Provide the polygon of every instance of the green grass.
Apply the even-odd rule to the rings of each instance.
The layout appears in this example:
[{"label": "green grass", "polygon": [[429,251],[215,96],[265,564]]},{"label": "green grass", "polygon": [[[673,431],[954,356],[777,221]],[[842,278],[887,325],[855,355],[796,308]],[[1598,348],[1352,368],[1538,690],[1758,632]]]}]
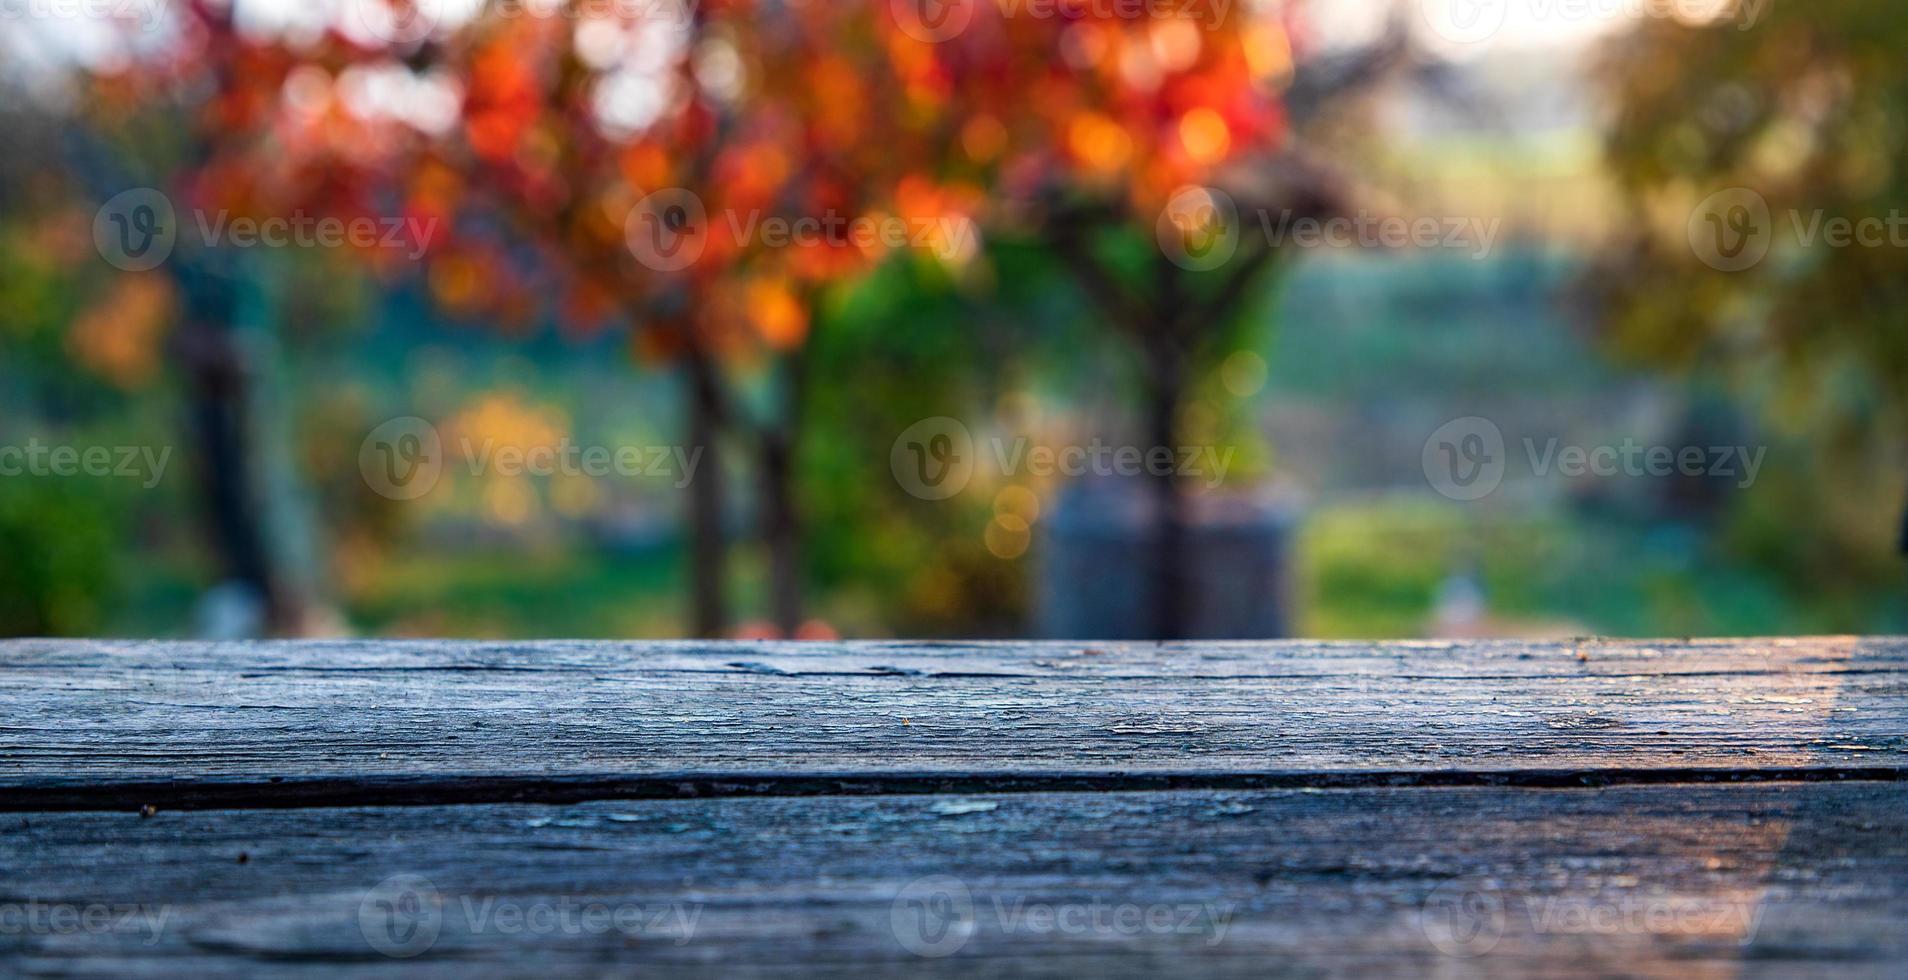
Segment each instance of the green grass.
[{"label": "green grass", "polygon": [[1670,526],[1646,527],[1561,513],[1511,516],[1401,497],[1379,498],[1320,509],[1311,516],[1301,534],[1297,555],[1303,634],[1327,638],[1399,638],[1425,635],[1441,584],[1454,572],[1472,568],[1482,584],[1491,618],[1508,631],[1580,627],[1582,632],[1613,636],[1750,635],[1874,631],[1873,612],[1830,595],[1812,596],[1716,555],[1701,553],[1703,539]]}]

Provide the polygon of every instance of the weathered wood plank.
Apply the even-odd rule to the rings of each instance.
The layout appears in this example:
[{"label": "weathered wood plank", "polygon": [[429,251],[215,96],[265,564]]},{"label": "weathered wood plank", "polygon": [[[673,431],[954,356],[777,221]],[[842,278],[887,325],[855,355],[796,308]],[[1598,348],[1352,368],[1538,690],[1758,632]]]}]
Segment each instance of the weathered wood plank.
[{"label": "weathered wood plank", "polygon": [[832,645],[341,643],[242,646],[32,641],[0,644],[0,809],[542,799],[725,793],[1211,787],[1477,781],[1567,784],[1584,776],[1640,782],[1696,778],[1897,778],[1908,765],[1908,640],[1825,639],[1667,643],[1041,645],[893,644]]},{"label": "weathered wood plank", "polygon": [[[620,975],[959,975],[1680,976],[1902,976],[1908,934],[1908,799],[1900,782],[1543,790],[1463,789],[999,795],[954,799],[909,797],[607,802],[565,807],[506,805],[431,808],[13,815],[0,824],[0,971],[34,975],[239,977],[411,973],[452,977]],[[8,912],[31,904],[68,927],[26,928]],[[116,920],[93,929],[80,924],[93,907]]]}]

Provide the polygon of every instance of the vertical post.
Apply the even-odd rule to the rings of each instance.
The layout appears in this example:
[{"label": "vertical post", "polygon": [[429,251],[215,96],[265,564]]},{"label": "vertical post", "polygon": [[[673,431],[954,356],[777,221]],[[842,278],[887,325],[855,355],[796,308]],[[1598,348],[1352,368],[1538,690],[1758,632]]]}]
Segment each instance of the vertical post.
[{"label": "vertical post", "polygon": [[181,288],[183,319],[176,347],[183,376],[191,434],[196,443],[202,505],[209,539],[225,577],[251,589],[264,607],[265,627],[274,634],[296,633],[305,613],[293,589],[277,571],[267,539],[259,483],[254,477],[256,457],[252,396],[253,368],[236,335],[239,284],[215,264],[215,255],[205,255],[175,265],[175,276]]},{"label": "vertical post", "polygon": [[1185,502],[1176,465],[1154,467],[1152,457],[1163,448],[1177,459],[1177,422],[1185,387],[1185,366],[1182,354],[1165,324],[1156,324],[1148,335],[1155,340],[1147,345],[1149,388],[1147,428],[1147,455],[1154,543],[1150,578],[1156,640],[1176,640],[1188,637],[1186,600],[1189,575],[1187,550],[1188,538]]},{"label": "vertical post", "polygon": [[720,399],[712,362],[696,343],[690,342],[685,357],[689,383],[688,401],[688,448],[702,462],[690,487],[690,596],[692,629],[699,638],[720,638],[728,632],[728,613],[725,594],[726,581],[725,477],[720,450]]},{"label": "vertical post", "polygon": [[763,438],[761,466],[761,534],[768,553],[770,568],[770,597],[772,620],[783,638],[793,638],[800,629],[803,619],[803,570],[801,566],[800,525],[795,496],[793,438],[771,433]]}]

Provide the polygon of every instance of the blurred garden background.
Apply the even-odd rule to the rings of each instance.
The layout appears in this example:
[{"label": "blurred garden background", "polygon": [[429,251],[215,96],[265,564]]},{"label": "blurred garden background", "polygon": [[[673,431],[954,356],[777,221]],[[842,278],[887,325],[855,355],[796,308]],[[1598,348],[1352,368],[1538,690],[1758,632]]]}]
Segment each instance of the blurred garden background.
[{"label": "blurred garden background", "polygon": [[[1685,636],[1908,631],[1903,514],[1908,499],[1908,80],[1908,16],[1859,0],[1311,0],[0,0],[0,582],[0,635],[595,637]],[[1029,450],[1172,448],[1172,472],[1069,470]]]}]

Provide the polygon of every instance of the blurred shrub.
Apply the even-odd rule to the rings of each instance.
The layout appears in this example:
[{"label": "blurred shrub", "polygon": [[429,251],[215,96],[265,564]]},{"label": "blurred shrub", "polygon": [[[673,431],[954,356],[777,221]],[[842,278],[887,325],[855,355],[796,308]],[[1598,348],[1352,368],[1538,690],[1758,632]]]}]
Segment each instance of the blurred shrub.
[{"label": "blurred shrub", "polygon": [[122,505],[97,480],[16,477],[0,479],[0,636],[69,636],[97,633],[118,589],[115,558]]}]

